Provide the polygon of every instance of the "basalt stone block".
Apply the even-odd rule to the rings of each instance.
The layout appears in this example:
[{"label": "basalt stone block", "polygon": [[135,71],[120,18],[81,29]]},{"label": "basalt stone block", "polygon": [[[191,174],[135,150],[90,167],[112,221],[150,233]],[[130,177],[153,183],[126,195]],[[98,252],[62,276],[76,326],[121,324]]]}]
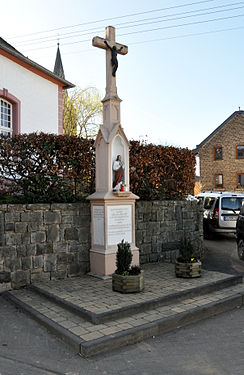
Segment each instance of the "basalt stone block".
[{"label": "basalt stone block", "polygon": [[38,231],[36,232],[32,232],[31,235],[31,243],[42,243],[46,241],[46,232],[42,231]]},{"label": "basalt stone block", "polygon": [[67,228],[65,231],[64,236],[66,241],[67,240],[71,240],[78,241],[79,239],[78,230],[75,228]]},{"label": "basalt stone block", "polygon": [[43,222],[43,213],[41,212],[24,212],[22,213],[21,214],[21,221],[24,222],[30,222],[42,224]]},{"label": "basalt stone block", "polygon": [[61,213],[59,212],[46,211],[48,212],[44,212],[44,223],[46,224],[50,224],[61,223]]},{"label": "basalt stone block", "polygon": [[36,222],[38,223],[28,223],[28,232],[37,231],[45,231],[47,226],[46,226],[43,224]]},{"label": "basalt stone block", "polygon": [[31,234],[29,233],[22,233],[21,236],[21,243],[24,244],[30,244],[31,240]]},{"label": "basalt stone block", "polygon": [[73,264],[69,264],[67,268],[67,272],[68,276],[76,276],[80,275],[85,272],[83,271],[82,270],[82,265],[77,263],[71,263]]},{"label": "basalt stone block", "polygon": [[17,254],[16,246],[4,246],[0,248],[0,256],[4,258],[14,258],[18,255]]},{"label": "basalt stone block", "polygon": [[18,212],[7,212],[5,215],[5,222],[16,222],[20,221],[20,213]]},{"label": "basalt stone block", "polygon": [[68,254],[66,253],[58,253],[57,256],[57,262],[58,266],[61,264],[67,264],[68,256]]},{"label": "basalt stone block", "polygon": [[68,243],[66,242],[56,242],[58,243],[54,243],[53,246],[53,252],[56,253],[68,252]]},{"label": "basalt stone block", "polygon": [[52,244],[48,243],[43,243],[41,244],[36,244],[36,255],[47,254],[49,254],[53,252],[53,248]]},{"label": "basalt stone block", "polygon": [[22,265],[22,269],[24,270],[28,270],[32,268],[32,258],[30,257],[24,257],[21,259]]},{"label": "basalt stone block", "polygon": [[38,245],[34,244],[28,244],[26,247],[26,256],[31,256],[36,255],[36,246]]},{"label": "basalt stone block", "polygon": [[22,233],[27,232],[28,226],[28,224],[26,223],[17,222],[16,224],[15,222],[15,232],[19,232]]},{"label": "basalt stone block", "polygon": [[23,257],[27,256],[27,245],[18,245],[17,247],[16,245],[17,255],[19,257]]},{"label": "basalt stone block", "polygon": [[5,235],[4,231],[5,233],[4,226],[4,213],[2,212],[0,212],[0,246],[3,246],[5,243]]},{"label": "basalt stone block", "polygon": [[27,285],[30,284],[30,271],[26,270],[18,270],[20,271],[13,272],[11,275],[12,287],[17,289],[19,288]]},{"label": "basalt stone block", "polygon": [[0,283],[7,283],[11,281],[11,273],[9,272],[3,271],[1,272],[0,273]]},{"label": "basalt stone block", "polygon": [[5,242],[6,240],[6,245],[18,245],[22,243],[21,235],[20,233],[16,233],[10,232],[6,235]]},{"label": "basalt stone block", "polygon": [[56,271],[57,267],[57,258],[56,254],[46,254],[48,255],[44,255],[44,272],[47,272]]},{"label": "basalt stone block", "polygon": [[36,256],[32,257],[32,265],[33,269],[42,269],[44,265],[44,259],[42,255],[38,255],[40,256]]},{"label": "basalt stone block", "polygon": [[5,225],[5,231],[7,232],[11,231],[14,232],[15,228],[15,224],[11,222],[8,223],[8,221]]},{"label": "basalt stone block", "polygon": [[32,270],[31,273],[31,283],[46,281],[50,280],[50,272],[43,272],[43,270],[41,269],[39,270]]},{"label": "basalt stone block", "polygon": [[29,210],[34,211],[46,211],[50,210],[50,204],[46,203],[37,203],[35,204],[27,204],[26,208]]},{"label": "basalt stone block", "polygon": [[47,235],[47,241],[50,242],[58,242],[59,240],[59,225],[57,224],[52,224],[48,226]]},{"label": "basalt stone block", "polygon": [[16,258],[18,259],[6,259],[4,263],[4,267],[5,271],[8,271],[13,272],[21,269],[21,264],[20,259]]}]

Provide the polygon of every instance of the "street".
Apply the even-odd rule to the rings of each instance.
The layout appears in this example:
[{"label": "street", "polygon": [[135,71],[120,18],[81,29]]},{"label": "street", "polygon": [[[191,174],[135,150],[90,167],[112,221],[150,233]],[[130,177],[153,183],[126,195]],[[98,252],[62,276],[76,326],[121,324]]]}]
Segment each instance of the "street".
[{"label": "street", "polygon": [[237,247],[235,238],[234,234],[228,234],[224,235],[218,235],[212,240],[205,240],[204,245],[205,249],[203,261],[203,267],[208,270],[217,271],[230,274],[240,274],[244,276],[244,262],[239,259],[237,253]]},{"label": "street", "polygon": [[[11,304],[0,297],[0,314],[1,318],[0,339],[0,375],[86,375],[140,375],[242,375],[244,367],[244,307],[239,308],[174,331],[154,337],[134,345],[125,347],[111,352],[86,359],[81,358],[62,342],[24,314],[20,312]],[[205,241],[206,248],[203,265],[206,269],[235,274],[240,273],[244,276],[244,262],[239,261],[237,254],[234,236],[226,236],[210,241]]]}]

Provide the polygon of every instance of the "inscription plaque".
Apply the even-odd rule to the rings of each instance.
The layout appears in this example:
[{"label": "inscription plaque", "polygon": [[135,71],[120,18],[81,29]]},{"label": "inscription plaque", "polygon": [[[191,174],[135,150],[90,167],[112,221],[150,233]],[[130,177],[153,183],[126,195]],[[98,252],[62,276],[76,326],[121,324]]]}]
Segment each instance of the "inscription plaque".
[{"label": "inscription plaque", "polygon": [[93,228],[94,240],[94,244],[103,246],[104,244],[104,207],[102,206],[93,206]]},{"label": "inscription plaque", "polygon": [[107,212],[108,216],[108,245],[116,245],[122,241],[122,240],[126,241],[130,243],[132,242],[132,205],[121,205],[119,206],[108,206]]}]

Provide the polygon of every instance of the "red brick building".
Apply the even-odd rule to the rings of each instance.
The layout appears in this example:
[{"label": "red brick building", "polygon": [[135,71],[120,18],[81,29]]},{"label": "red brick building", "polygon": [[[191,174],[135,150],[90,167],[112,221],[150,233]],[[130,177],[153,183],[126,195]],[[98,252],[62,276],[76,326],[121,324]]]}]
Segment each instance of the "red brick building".
[{"label": "red brick building", "polygon": [[240,110],[235,112],[228,118],[197,146],[195,150],[199,157],[200,161],[200,177],[201,191],[211,190],[228,191],[244,191],[244,111]]}]

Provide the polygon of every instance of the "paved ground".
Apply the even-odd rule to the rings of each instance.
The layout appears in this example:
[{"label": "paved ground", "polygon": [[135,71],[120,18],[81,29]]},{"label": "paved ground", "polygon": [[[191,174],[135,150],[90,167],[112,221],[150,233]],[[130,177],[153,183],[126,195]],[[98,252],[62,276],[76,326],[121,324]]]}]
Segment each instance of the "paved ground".
[{"label": "paved ground", "polygon": [[209,270],[217,271],[232,274],[240,274],[244,276],[244,261],[239,260],[237,253],[237,247],[235,238],[234,234],[228,234],[224,235],[219,235],[213,240],[204,240],[206,250],[205,251],[205,256],[203,262],[203,267]]},{"label": "paved ground", "polygon": [[238,309],[200,322],[191,326],[147,340],[139,344],[122,348],[115,351],[88,359],[84,359],[75,354],[62,342],[57,339],[21,312],[16,311],[15,307],[4,300],[0,296],[0,314],[1,318],[0,339],[0,375],[51,375],[55,374],[70,375],[140,375],[243,375],[244,363],[244,309]]},{"label": "paved ground", "polygon": [[89,311],[98,314],[105,313],[109,311],[138,303],[146,302],[151,300],[177,292],[183,291],[226,278],[226,274],[215,272],[202,271],[202,277],[190,279],[175,278],[175,266],[172,264],[156,263],[153,264],[147,264],[143,266],[145,273],[145,289],[143,293],[127,294],[116,293],[112,291],[111,284],[111,279],[107,280],[102,280],[86,275],[81,278],[77,278],[37,283],[35,285],[63,299]]},{"label": "paved ground", "polygon": [[[66,375],[111,375],[115,374],[122,375],[209,375],[244,375],[244,308],[237,309],[174,331],[170,333],[146,340],[141,343],[115,350],[111,352],[87,359],[83,359],[77,355],[66,345],[24,314],[16,310],[14,306],[0,297],[0,375],[51,375],[55,374]],[[214,270],[225,271],[230,267],[236,270],[235,274],[242,273],[242,265],[235,257],[235,242],[227,240],[222,241],[223,246],[219,246],[217,241],[206,241],[209,258],[216,259],[213,263]]]}]

